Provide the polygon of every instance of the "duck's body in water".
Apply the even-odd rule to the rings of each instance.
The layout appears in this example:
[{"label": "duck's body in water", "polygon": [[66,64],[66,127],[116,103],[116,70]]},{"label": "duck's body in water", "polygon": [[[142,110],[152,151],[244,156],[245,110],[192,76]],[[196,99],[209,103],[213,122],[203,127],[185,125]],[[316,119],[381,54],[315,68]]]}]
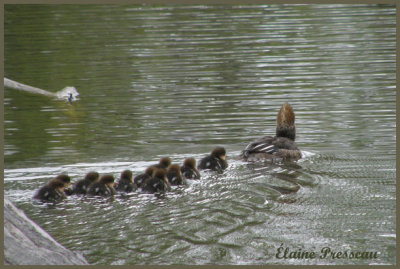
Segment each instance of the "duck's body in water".
[{"label": "duck's body in water", "polygon": [[293,109],[288,103],[284,103],[281,108],[278,114],[277,119],[276,135],[274,137],[270,136],[266,136],[258,139],[250,143],[242,152],[240,156],[243,161],[252,161],[272,159],[295,160],[301,159],[302,155],[295,142],[296,133],[295,122],[295,115]]}]

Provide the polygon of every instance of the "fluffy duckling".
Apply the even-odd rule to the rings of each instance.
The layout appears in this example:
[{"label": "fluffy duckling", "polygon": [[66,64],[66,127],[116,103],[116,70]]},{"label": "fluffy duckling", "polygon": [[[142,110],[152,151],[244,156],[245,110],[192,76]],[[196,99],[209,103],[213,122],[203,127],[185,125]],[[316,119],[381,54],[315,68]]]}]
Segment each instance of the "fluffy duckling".
[{"label": "fluffy duckling", "polygon": [[62,181],[64,183],[65,187],[69,187],[71,183],[71,180],[69,176],[65,174],[62,174],[60,175],[50,181],[58,180]]},{"label": "fluffy duckling", "polygon": [[251,161],[271,159],[281,158],[282,159],[299,160],[302,156],[301,151],[297,147],[295,140],[296,135],[295,120],[295,115],[292,107],[286,101],[281,107],[277,117],[276,135],[274,137],[270,136],[266,136],[258,139],[247,145],[247,147],[242,151],[241,156],[242,160],[247,161]]},{"label": "fluffy duckling", "polygon": [[167,173],[166,175],[171,185],[185,185],[186,183],[185,177],[184,179],[183,177],[180,168],[181,167],[177,164],[173,164],[168,167]]},{"label": "fluffy duckling", "polygon": [[154,167],[158,168],[162,168],[167,169],[168,167],[171,163],[171,159],[168,157],[164,157],[160,159],[158,164],[152,165]]},{"label": "fluffy duckling", "polygon": [[118,191],[131,192],[136,190],[137,189],[137,185],[133,182],[132,176],[133,176],[131,171],[130,170],[126,170],[121,173],[120,179],[117,184],[117,186],[115,189]]},{"label": "fluffy duckling", "polygon": [[152,178],[146,180],[143,185],[142,190],[147,193],[156,193],[154,192],[164,193],[170,190],[170,184],[166,176],[166,170],[164,169],[158,169],[154,171]]},{"label": "fluffy duckling", "polygon": [[141,188],[143,185],[146,179],[151,179],[154,172],[157,168],[153,166],[151,166],[147,168],[144,173],[137,175],[134,179],[134,183],[135,183],[137,187]]},{"label": "fluffy duckling", "polygon": [[99,173],[94,171],[91,171],[85,175],[85,178],[77,181],[73,186],[72,190],[68,193],[68,195],[72,194],[83,195],[87,194],[88,189],[90,185],[97,181],[99,178]]},{"label": "fluffy duckling", "polygon": [[182,176],[186,178],[187,179],[200,179],[200,174],[196,167],[196,160],[193,158],[188,158],[186,159],[185,159],[182,166],[181,165],[181,170]]},{"label": "fluffy duckling", "polygon": [[115,184],[114,181],[114,177],[111,175],[103,175],[100,179],[100,180],[90,185],[87,194],[90,195],[109,196],[116,194],[116,192],[114,188]]},{"label": "fluffy duckling", "polygon": [[36,199],[40,200],[44,202],[57,202],[62,200],[67,197],[66,196],[64,192],[64,189],[69,186],[70,180],[69,176],[65,175],[60,175],[55,178],[51,180],[44,186],[39,189],[36,193],[33,198]]},{"label": "fluffy duckling", "polygon": [[226,156],[226,152],[224,148],[222,147],[216,147],[211,153],[211,154],[201,159],[197,168],[200,169],[209,169],[215,171],[221,172],[227,168],[228,166],[226,159],[225,161]]}]

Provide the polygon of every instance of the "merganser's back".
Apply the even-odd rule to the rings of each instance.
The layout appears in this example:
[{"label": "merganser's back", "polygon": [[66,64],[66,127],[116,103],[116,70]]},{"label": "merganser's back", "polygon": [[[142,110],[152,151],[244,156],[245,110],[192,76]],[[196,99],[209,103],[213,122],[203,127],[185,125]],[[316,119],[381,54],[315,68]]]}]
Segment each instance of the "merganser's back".
[{"label": "merganser's back", "polygon": [[258,139],[248,144],[241,154],[241,158],[245,161],[254,161],[266,159],[279,159],[277,158],[296,160],[300,159],[302,155],[295,142],[296,133],[295,122],[295,115],[292,107],[286,101],[282,106],[277,116],[276,136],[266,136]]}]

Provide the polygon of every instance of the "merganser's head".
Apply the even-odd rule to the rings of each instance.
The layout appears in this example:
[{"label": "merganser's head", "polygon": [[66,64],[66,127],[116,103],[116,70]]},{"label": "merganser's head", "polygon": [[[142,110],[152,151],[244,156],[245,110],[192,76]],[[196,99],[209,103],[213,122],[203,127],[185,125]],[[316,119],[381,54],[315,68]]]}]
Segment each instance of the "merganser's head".
[{"label": "merganser's head", "polygon": [[99,173],[94,171],[87,173],[85,177],[85,179],[91,182],[92,182],[96,181],[99,177]]},{"label": "merganser's head", "polygon": [[221,147],[216,147],[211,153],[211,155],[218,158],[222,160],[225,160],[226,156],[226,152],[225,148]]},{"label": "merganser's head", "polygon": [[171,163],[171,159],[168,157],[164,157],[160,159],[159,164],[161,166],[165,168],[167,168]]},{"label": "merganser's head", "polygon": [[183,165],[190,168],[195,169],[196,165],[196,160],[193,158],[187,158],[186,160],[185,158]]},{"label": "merganser's head", "polygon": [[153,174],[153,178],[156,178],[161,180],[165,182],[166,183],[168,183],[168,180],[166,176],[166,170],[162,168],[155,170]]},{"label": "merganser's head", "polygon": [[295,115],[293,110],[291,106],[286,101],[282,106],[279,112],[277,117],[277,121],[276,136],[279,137],[285,137],[290,139],[295,140],[296,133],[295,128]]},{"label": "merganser's head", "polygon": [[181,174],[180,166],[176,164],[173,164],[168,167],[168,172],[174,172],[178,174],[178,175],[182,175]]},{"label": "merganser's head", "polygon": [[49,183],[53,181],[58,181],[63,182],[63,183],[66,188],[71,184],[71,180],[69,176],[65,174],[60,174],[62,175],[59,175],[55,178],[50,181]]},{"label": "merganser's head", "polygon": [[131,171],[129,170],[124,170],[121,174],[120,179],[127,179],[127,180],[132,182],[132,177],[133,175]]},{"label": "merganser's head", "polygon": [[108,185],[110,187],[114,187],[115,185],[114,181],[114,177],[111,175],[105,175],[101,177],[99,182],[105,185]]},{"label": "merganser's head", "polygon": [[56,189],[63,189],[65,186],[65,182],[62,181],[58,179],[54,179],[56,180],[52,180],[48,183],[48,187]]}]

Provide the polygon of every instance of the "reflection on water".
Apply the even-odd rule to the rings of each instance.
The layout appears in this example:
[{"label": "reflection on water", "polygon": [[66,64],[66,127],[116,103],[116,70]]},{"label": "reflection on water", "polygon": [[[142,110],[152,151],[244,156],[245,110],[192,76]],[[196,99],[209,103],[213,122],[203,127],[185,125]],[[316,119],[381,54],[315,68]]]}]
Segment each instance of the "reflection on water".
[{"label": "reflection on water", "polygon": [[[140,6],[8,5],[5,9],[5,77],[54,92],[72,84],[80,93],[80,101],[70,104],[6,89],[4,96],[4,115],[5,194],[61,243],[73,250],[82,251],[92,264],[395,264],[395,7],[382,5],[336,5]],[[57,174],[66,172],[76,181],[92,170],[117,176],[128,168],[136,175],[163,156],[170,156],[175,163],[181,163],[187,157],[201,158],[217,145],[227,148],[229,167],[222,175],[204,171],[201,181],[192,181],[161,197],[136,192],[107,199],[72,197],[54,206],[31,201],[35,190]],[[235,159],[247,143],[258,137],[273,134],[278,110],[285,100],[292,105],[296,114],[297,142],[305,157],[295,163],[245,163]],[[335,251],[379,251],[378,259],[278,259],[274,256],[281,245],[295,250],[316,251],[328,246]]]}]

